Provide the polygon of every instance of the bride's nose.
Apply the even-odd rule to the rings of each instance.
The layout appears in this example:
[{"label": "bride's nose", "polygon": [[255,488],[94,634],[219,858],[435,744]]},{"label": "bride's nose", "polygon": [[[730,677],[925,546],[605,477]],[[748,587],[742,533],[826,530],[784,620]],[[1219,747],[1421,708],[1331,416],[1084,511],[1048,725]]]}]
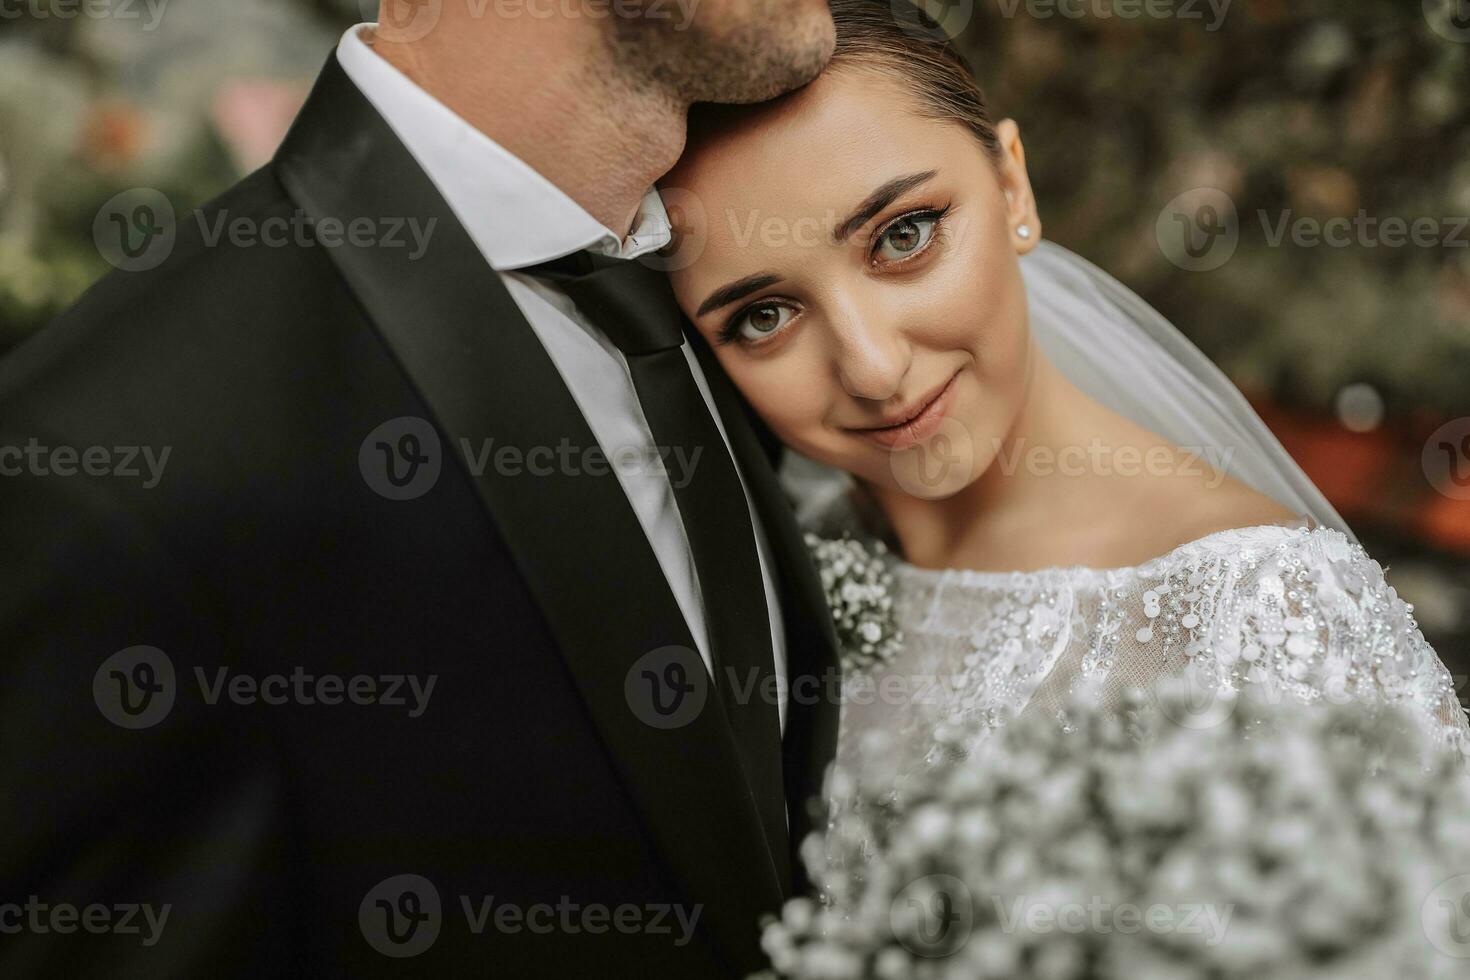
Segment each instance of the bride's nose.
[{"label": "bride's nose", "polygon": [[856,398],[884,401],[897,394],[912,359],[912,350],[901,329],[878,318],[853,314],[835,320],[833,327],[835,368],[839,381],[846,392]]}]

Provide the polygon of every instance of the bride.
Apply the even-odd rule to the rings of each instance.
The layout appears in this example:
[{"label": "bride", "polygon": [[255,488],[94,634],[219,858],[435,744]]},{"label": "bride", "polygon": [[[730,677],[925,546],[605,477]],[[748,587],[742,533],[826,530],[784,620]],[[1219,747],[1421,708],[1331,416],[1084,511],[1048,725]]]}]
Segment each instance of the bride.
[{"label": "bride", "polygon": [[993,119],[969,68],[942,35],[898,16],[891,0],[833,0],[839,42],[829,69],[804,89],[759,107],[697,107],[685,156],[659,187],[675,216],[676,249],[666,260],[679,304],[758,417],[789,450],[784,473],[809,527],[852,530],[889,541],[896,561],[896,610],[906,640],[897,656],[848,681],[838,751],[839,770],[860,774],[873,752],[922,764],[944,724],[999,725],[1022,709],[1058,714],[1070,690],[1084,680],[1111,695],[1164,674],[1185,673],[1206,693],[1408,704],[1438,740],[1470,753],[1470,731],[1449,675],[1380,568],[1220,372],[1138,297],[1080,257],[1044,240],[1016,122]]}]

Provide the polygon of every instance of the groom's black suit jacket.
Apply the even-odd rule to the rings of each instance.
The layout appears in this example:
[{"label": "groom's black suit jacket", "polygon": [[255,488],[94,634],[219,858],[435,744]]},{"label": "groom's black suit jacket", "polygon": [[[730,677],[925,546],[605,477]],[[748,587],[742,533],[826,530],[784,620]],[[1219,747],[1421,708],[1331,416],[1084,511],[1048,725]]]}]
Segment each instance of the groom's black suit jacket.
[{"label": "groom's black suit jacket", "polygon": [[[594,438],[544,348],[428,178],[332,59],[275,160],[179,225],[171,255],[153,271],[110,274],[56,322],[0,362],[0,447],[107,448],[119,470],[132,446],[171,453],[157,487],[123,474],[65,476],[65,455],[0,477],[0,924],[0,972],[7,976],[729,976],[760,967],[757,919],[802,885],[794,848],[813,824],[806,807],[835,748],[835,702],[801,677],[830,679],[835,647],[818,580],[745,410],[701,347],[723,418],[775,554],[793,686],[782,756],[792,825],[788,841],[766,841],[717,696],[678,728],[647,723],[636,662],[654,649],[694,643],[615,474],[475,472],[461,445],[594,447]],[[217,221],[289,219],[300,210],[311,219],[436,220],[426,254],[414,260],[409,246],[210,243]],[[313,703],[275,686],[277,705],[230,694],[231,678],[371,676],[385,696],[393,674],[437,679],[420,716],[405,683],[406,705]],[[363,445],[376,426],[405,417],[431,421],[442,443],[440,476],[426,494],[398,501],[381,493],[385,452],[433,454],[428,443]],[[110,721],[103,703],[129,692],[136,710],[164,675],[100,669],[112,653],[143,644],[163,652],[174,670],[173,705],[158,723],[132,731]],[[390,958],[366,934],[432,904],[422,884],[381,881],[414,874],[432,884],[441,908],[437,938],[417,957]],[[160,937],[78,927],[88,904],[171,906]],[[46,906],[17,932],[4,904]],[[685,940],[673,905],[698,924]]]}]

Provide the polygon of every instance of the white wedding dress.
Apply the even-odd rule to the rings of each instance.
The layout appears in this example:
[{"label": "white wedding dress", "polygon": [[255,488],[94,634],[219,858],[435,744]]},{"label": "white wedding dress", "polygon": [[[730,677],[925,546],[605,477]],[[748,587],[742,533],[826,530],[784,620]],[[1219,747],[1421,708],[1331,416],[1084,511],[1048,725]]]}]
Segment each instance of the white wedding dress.
[{"label": "white wedding dress", "polygon": [[1187,675],[1195,696],[1185,724],[1206,724],[1237,697],[1361,703],[1370,710],[1384,704],[1405,705],[1436,741],[1470,755],[1470,728],[1450,674],[1419,631],[1410,608],[1386,581],[1381,566],[1342,532],[1305,518],[1293,525],[1255,526],[1212,533],[1138,566],[1106,570],[1078,567],[1007,573],[925,569],[895,562],[895,604],[905,641],[891,661],[845,677],[837,762],[844,793],[871,772],[886,778],[931,763],[951,731],[964,732],[973,752],[990,732],[1023,710],[1045,712],[1064,724],[1067,696],[1084,681],[1109,700],[1131,685],[1146,688],[1161,674]]}]

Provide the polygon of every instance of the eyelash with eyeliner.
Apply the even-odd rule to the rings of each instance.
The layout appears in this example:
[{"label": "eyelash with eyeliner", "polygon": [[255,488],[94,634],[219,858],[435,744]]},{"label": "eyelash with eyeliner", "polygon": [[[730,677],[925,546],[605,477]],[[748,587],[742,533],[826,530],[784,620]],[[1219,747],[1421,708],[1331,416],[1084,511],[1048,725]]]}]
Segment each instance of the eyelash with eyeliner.
[{"label": "eyelash with eyeliner", "polygon": [[[933,220],[934,226],[928,240],[918,253],[903,259],[891,260],[883,264],[896,265],[906,263],[918,255],[926,253],[936,245],[945,229],[945,219],[952,207],[951,203],[938,208],[929,206],[917,208],[895,217],[878,230],[869,249],[868,258],[872,258],[883,238],[893,227],[904,221]],[[743,318],[752,311],[766,305],[775,305],[770,299],[763,299],[742,307],[721,327],[717,336],[717,343],[722,345],[734,342],[739,339],[739,329]]]}]

